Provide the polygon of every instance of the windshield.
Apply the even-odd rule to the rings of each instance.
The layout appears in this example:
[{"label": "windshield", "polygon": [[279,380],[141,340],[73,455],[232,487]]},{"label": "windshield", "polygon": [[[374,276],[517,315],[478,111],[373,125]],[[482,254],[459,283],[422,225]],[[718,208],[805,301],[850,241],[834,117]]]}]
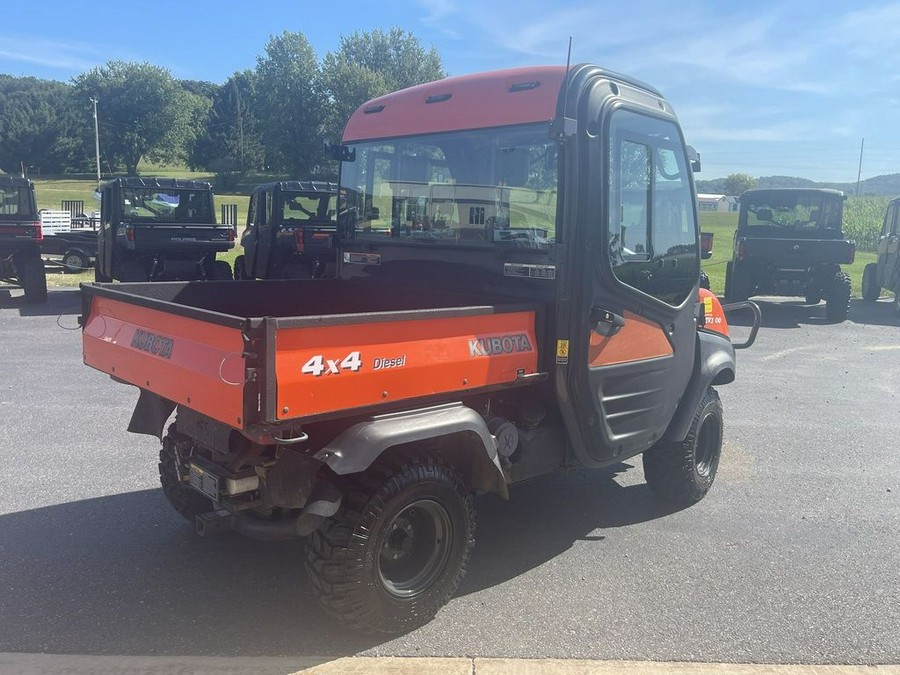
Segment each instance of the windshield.
[{"label": "windshield", "polygon": [[840,230],[843,197],[833,194],[787,191],[746,195],[741,200],[741,227],[772,227],[794,229],[817,229],[826,228]]},{"label": "windshield", "polygon": [[547,126],[542,123],[517,127],[446,133],[350,145],[347,150],[356,157],[341,164],[341,232],[358,239],[505,247],[512,246],[548,250],[556,235],[557,167],[557,145],[550,140]]},{"label": "windshield", "polygon": [[0,188],[0,216],[13,216],[30,218],[34,216],[30,196],[31,192],[29,188],[6,186]]},{"label": "windshield", "polygon": [[129,220],[173,223],[214,223],[210,193],[205,190],[122,187],[124,217]]},{"label": "windshield", "polygon": [[329,220],[335,215],[336,193],[315,193],[295,192],[283,191],[282,196],[282,223],[286,225],[298,224],[312,220],[320,221]]}]

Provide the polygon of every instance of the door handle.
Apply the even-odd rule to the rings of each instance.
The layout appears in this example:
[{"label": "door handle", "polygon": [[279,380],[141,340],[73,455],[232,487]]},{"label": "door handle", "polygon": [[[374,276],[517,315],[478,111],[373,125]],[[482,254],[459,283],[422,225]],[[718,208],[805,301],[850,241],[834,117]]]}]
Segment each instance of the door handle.
[{"label": "door handle", "polygon": [[591,311],[590,318],[593,330],[604,337],[611,337],[618,333],[625,324],[625,320],[622,316],[598,307],[593,307]]}]

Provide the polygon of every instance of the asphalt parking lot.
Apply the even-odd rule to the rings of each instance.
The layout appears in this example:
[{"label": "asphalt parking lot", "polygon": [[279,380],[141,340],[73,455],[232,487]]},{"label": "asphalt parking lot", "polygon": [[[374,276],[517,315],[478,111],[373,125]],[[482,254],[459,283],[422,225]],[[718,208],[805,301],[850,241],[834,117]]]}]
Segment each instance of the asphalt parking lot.
[{"label": "asphalt parking lot", "polygon": [[900,663],[900,442],[900,322],[886,299],[870,306],[854,299],[848,322],[827,324],[823,306],[809,307],[786,300],[760,301],[765,322],[754,347],[740,353],[737,382],[720,388],[726,417],[725,446],[716,485],[703,502],[678,512],[655,500],[644,484],[640,461],[629,460],[609,470],[550,476],[513,488],[509,502],[490,496],[479,498],[476,549],[460,593],[428,626],[391,640],[349,634],[318,611],[300,563],[301,543],[257,543],[231,534],[203,540],[169,508],[157,486],[157,441],[125,432],[137,392],[81,364],[77,290],[52,290],[47,306],[23,305],[18,291],[0,299],[0,359],[4,371],[0,393],[0,601],[0,652],[75,654],[211,656],[338,656],[355,655],[543,657],[760,663]]}]

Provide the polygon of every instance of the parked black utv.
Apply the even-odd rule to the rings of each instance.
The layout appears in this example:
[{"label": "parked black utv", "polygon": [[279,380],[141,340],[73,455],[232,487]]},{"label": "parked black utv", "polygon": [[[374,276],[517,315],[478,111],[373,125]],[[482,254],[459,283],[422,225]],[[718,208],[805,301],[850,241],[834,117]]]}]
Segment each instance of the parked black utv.
[{"label": "parked black utv", "polygon": [[110,180],[102,188],[101,217],[95,273],[96,281],[217,280],[232,280],[231,266],[226,262],[216,260],[217,253],[229,251],[234,245],[235,233],[233,226],[216,223],[212,188],[208,182],[177,179],[127,177]]},{"label": "parked black utv", "polygon": [[726,265],[725,296],[728,301],[739,301],[755,295],[803,296],[808,304],[818,304],[823,298],[826,302],[826,317],[832,321],[844,321],[848,316],[851,287],[850,276],[841,270],[840,265],[853,263],[855,253],[855,243],[844,239],[842,232],[842,210],[845,196],[842,192],[826,189],[785,188],[748,190],[741,195],[738,229],[735,234],[733,257]]},{"label": "parked black utv", "polygon": [[248,210],[247,227],[241,238],[244,254],[235,259],[235,278],[242,279],[315,278],[335,276],[336,251],[334,244],[337,187],[335,183],[312,181],[280,181],[257,186],[252,193]]},{"label": "parked black utv", "polygon": [[29,303],[44,303],[47,299],[47,285],[40,247],[43,237],[37,209],[33,184],[28,179],[3,174],[0,178],[0,281],[20,287],[24,290],[25,301]]}]

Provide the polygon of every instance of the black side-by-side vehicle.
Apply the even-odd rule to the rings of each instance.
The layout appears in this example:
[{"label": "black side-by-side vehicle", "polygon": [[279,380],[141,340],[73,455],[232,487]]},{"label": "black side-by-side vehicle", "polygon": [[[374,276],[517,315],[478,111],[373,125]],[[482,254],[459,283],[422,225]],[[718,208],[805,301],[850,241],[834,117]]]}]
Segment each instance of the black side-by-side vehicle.
[{"label": "black side-by-side vehicle", "polygon": [[738,227],[735,234],[733,256],[726,266],[725,295],[728,301],[742,301],[753,295],[803,296],[808,304],[818,304],[822,299],[826,299],[826,317],[832,321],[844,321],[848,315],[851,286],[849,275],[841,271],[840,265],[853,263],[855,253],[855,243],[844,239],[842,232],[842,213],[845,196],[842,192],[828,189],[784,188],[748,190],[741,195]]},{"label": "black side-by-side vehicle", "polygon": [[25,178],[4,175],[0,177],[0,281],[21,287],[24,291],[25,301],[31,303],[45,302],[47,298],[47,285],[40,247],[43,236],[37,209],[33,184]]},{"label": "black side-by-side vehicle", "polygon": [[248,210],[247,227],[240,240],[245,252],[235,260],[235,277],[239,279],[314,278],[335,276],[336,250],[334,244],[337,187],[335,183],[312,181],[280,181],[257,186],[252,193]]},{"label": "black side-by-side vehicle", "polygon": [[216,253],[229,251],[234,245],[235,233],[232,225],[221,225],[216,222],[211,184],[207,182],[177,179],[127,177],[110,180],[102,188],[101,217],[95,273],[96,281],[215,280],[230,280],[233,276],[228,262],[216,260]]}]

